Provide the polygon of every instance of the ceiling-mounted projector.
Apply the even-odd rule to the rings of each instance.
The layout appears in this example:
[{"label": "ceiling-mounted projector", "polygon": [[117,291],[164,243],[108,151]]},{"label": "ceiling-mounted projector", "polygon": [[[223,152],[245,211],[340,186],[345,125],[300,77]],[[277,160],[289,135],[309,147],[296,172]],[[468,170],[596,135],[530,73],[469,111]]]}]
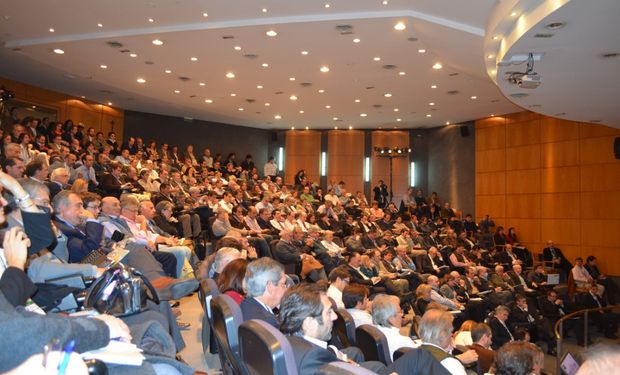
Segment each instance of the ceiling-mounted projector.
[{"label": "ceiling-mounted projector", "polygon": [[518,78],[516,78],[516,83],[520,88],[527,89],[534,89],[538,87],[541,83],[541,76],[535,73],[533,74],[525,74]]}]

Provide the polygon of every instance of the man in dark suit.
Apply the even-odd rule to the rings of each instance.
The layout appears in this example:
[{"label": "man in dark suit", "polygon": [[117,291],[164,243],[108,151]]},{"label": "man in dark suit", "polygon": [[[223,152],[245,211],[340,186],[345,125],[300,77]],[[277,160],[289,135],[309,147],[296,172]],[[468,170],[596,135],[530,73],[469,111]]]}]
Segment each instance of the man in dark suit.
[{"label": "man in dark suit", "polygon": [[515,298],[515,302],[512,306],[509,319],[509,325],[514,329],[521,327],[527,329],[532,339],[532,342],[543,341],[547,342],[547,354],[553,355],[557,355],[556,350],[556,341],[553,334],[553,328],[550,323],[549,320],[539,315],[533,304],[529,304],[525,296],[521,294],[517,294]]},{"label": "man in dark suit", "polygon": [[500,305],[495,308],[495,313],[494,317],[490,319],[489,324],[491,328],[492,332],[492,347],[495,351],[506,343],[510,341],[514,341],[514,338],[510,330],[507,325],[507,321],[510,313],[510,310],[505,305]]},{"label": "man in dark suit", "polygon": [[57,168],[51,171],[50,176],[50,181],[45,183],[48,188],[50,192],[50,199],[53,199],[55,196],[57,194],[66,187],[69,182],[70,175],[69,171],[65,168]]},{"label": "man in dark suit", "polygon": [[110,165],[111,170],[110,173],[105,173],[101,178],[99,184],[99,188],[104,192],[106,196],[113,196],[119,198],[124,188],[125,189],[131,189],[131,183],[122,184],[121,180],[122,166],[119,162],[112,162]]},{"label": "man in dark suit", "polygon": [[385,371],[385,365],[378,362],[363,362],[363,355],[358,348],[351,347],[340,350],[332,346],[327,346],[331,336],[333,322],[336,318],[331,302],[324,291],[315,284],[299,284],[288,290],[282,299],[280,307],[281,331],[288,336],[294,355],[299,374],[315,374],[321,366],[334,361],[352,361],[377,373]]},{"label": "man in dark suit", "polygon": [[[597,311],[595,312],[590,312],[591,317],[601,329],[606,337],[612,339],[617,339],[618,337],[617,333],[620,322],[620,316],[619,314],[607,311]],[[607,306],[604,300],[598,295],[599,291],[597,286],[595,285],[589,287],[589,293],[585,294],[584,299],[585,308],[601,308]]]},{"label": "man in dark suit", "polygon": [[[559,299],[556,291],[552,289],[547,292],[546,298],[541,300],[541,312],[544,317],[548,319],[554,327],[557,321],[569,312],[561,299]],[[564,321],[564,326],[565,330],[571,329],[575,331],[578,345],[583,346],[584,344],[584,337],[583,333],[584,329],[582,319],[568,319]],[[588,340],[589,344],[590,340]]]},{"label": "man in dark suit", "polygon": [[553,262],[554,268],[560,268],[562,277],[565,278],[572,268],[571,264],[564,256],[561,250],[555,247],[553,241],[549,240],[547,243],[547,247],[543,249],[543,258],[545,262]]},{"label": "man in dark suit", "polygon": [[437,248],[433,246],[429,248],[427,255],[418,255],[420,262],[419,262],[422,269],[421,272],[424,273],[437,275],[442,278],[449,270]]},{"label": "man in dark suit", "polygon": [[483,373],[488,373],[492,364],[495,362],[495,352],[490,349],[492,341],[492,330],[487,324],[481,323],[476,323],[471,330],[471,334],[473,343],[469,348],[475,351],[478,355],[478,365]]},{"label": "man in dark suit", "polygon": [[250,263],[247,268],[244,280],[247,290],[246,297],[240,305],[244,320],[257,319],[262,320],[277,328],[280,326],[277,318],[273,312],[273,309],[278,306],[287,287],[287,279],[282,265],[276,261],[268,257],[263,257]]}]

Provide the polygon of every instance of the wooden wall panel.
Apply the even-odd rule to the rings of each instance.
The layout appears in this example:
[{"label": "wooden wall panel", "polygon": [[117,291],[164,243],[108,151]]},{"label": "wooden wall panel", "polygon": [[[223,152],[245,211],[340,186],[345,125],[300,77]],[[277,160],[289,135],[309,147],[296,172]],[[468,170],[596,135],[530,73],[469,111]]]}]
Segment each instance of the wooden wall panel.
[{"label": "wooden wall panel", "polygon": [[364,191],[363,171],[364,163],[364,132],[348,130],[338,131],[328,131],[328,180],[345,181],[345,189],[349,192]]},{"label": "wooden wall panel", "polygon": [[285,169],[288,173],[285,173],[285,184],[294,184],[294,176],[299,170],[304,169],[309,179],[314,182],[318,183],[320,179],[319,172],[319,165],[321,149],[321,133],[316,131],[287,131],[285,135]]},{"label": "wooden wall panel", "polygon": [[541,145],[538,144],[524,146],[507,148],[506,151],[506,170],[532,169],[541,168]]},{"label": "wooden wall panel", "polygon": [[595,255],[600,259],[599,263],[604,273],[620,275],[620,218],[620,162],[613,157],[613,139],[620,135],[620,129],[551,118],[530,112],[520,112],[499,118],[487,118],[476,121],[476,218],[480,219],[485,214],[490,213],[497,224],[506,227],[515,226],[521,242],[525,244],[535,253],[540,253],[548,240],[554,240],[571,262],[577,256]]}]

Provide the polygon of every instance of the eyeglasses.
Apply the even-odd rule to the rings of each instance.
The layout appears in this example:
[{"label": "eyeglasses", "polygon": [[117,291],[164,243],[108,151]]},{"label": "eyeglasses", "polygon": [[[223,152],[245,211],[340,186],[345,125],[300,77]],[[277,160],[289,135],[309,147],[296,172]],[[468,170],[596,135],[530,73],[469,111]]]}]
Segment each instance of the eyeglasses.
[{"label": "eyeglasses", "polygon": [[101,209],[101,205],[87,205],[87,207],[88,209],[99,210]]}]

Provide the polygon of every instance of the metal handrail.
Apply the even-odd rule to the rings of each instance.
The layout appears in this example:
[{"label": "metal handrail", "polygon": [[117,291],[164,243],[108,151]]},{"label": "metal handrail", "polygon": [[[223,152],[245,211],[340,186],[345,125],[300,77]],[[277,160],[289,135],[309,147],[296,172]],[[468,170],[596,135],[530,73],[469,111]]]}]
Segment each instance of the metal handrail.
[{"label": "metal handrail", "polygon": [[556,356],[556,374],[561,374],[560,361],[561,361],[562,353],[561,349],[563,338],[563,322],[568,319],[584,315],[584,347],[587,348],[588,342],[588,318],[589,312],[599,312],[615,310],[620,310],[620,305],[612,305],[609,306],[593,308],[581,309],[565,315],[556,322],[554,326],[554,332],[556,339],[557,343]]}]

